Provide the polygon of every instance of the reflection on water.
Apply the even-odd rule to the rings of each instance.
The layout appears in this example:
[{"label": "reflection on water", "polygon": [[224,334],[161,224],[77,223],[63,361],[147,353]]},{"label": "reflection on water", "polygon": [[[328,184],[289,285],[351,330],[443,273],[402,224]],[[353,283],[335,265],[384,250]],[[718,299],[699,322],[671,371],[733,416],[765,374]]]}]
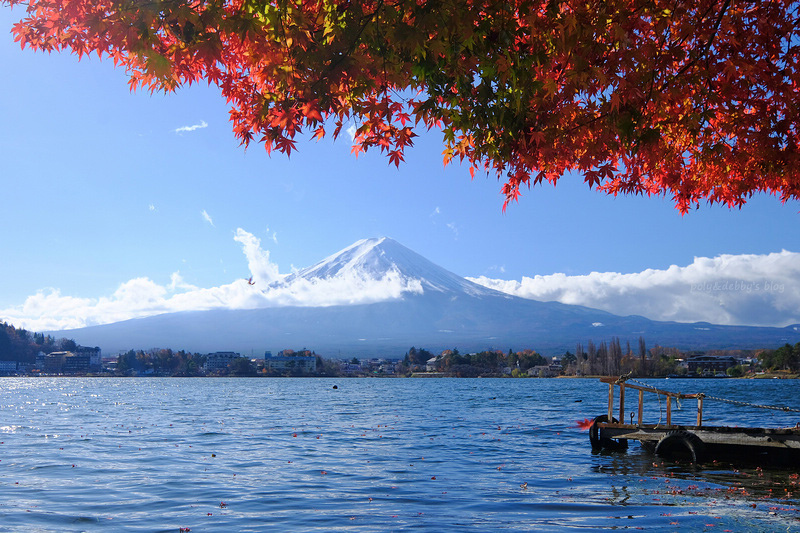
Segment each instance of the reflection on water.
[{"label": "reflection on water", "polygon": [[[376,530],[475,530],[654,529],[800,531],[797,465],[780,469],[735,469],[722,463],[695,467],[664,463],[635,444],[625,453],[592,452],[586,433],[575,428],[575,421],[606,412],[607,387],[594,380],[476,379],[79,379],[36,379],[0,378],[0,531],[176,530],[188,526],[193,531]],[[711,388],[702,391],[752,401],[793,404],[800,402],[796,382],[698,381],[678,385]],[[706,405],[711,416],[745,425],[765,421],[764,413],[746,414],[727,404]],[[773,425],[786,425],[792,417],[776,411]],[[661,389],[676,390],[670,382],[656,382]]]}]

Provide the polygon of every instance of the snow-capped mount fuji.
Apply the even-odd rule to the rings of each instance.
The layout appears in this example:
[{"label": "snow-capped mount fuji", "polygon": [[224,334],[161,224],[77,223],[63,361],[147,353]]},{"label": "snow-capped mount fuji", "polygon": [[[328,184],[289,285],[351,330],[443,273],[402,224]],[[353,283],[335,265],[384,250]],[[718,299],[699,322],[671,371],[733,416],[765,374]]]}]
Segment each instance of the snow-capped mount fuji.
[{"label": "snow-capped mount fuji", "polygon": [[500,296],[504,294],[465,279],[437,265],[389,237],[381,237],[361,240],[309,267],[300,270],[288,276],[283,282],[289,285],[301,278],[308,281],[352,276],[377,280],[393,275],[401,277],[410,286],[419,286],[419,292],[432,291],[477,296]]},{"label": "snow-capped mount fuji", "polygon": [[577,342],[606,341],[614,337],[634,344],[643,336],[650,347],[655,344],[690,349],[773,347],[800,341],[800,327],[774,328],[657,322],[638,316],[620,316],[587,307],[524,299],[482,287],[438,266],[389,238],[364,239],[308,268],[297,271],[263,291],[281,293],[340,290],[382,289],[367,298],[347,294],[314,306],[307,300],[298,304],[250,309],[219,309],[171,313],[57,333],[86,346],[99,346],[108,354],[123,350],[158,347],[189,350],[194,352],[235,351],[250,356],[259,356],[266,351],[307,347],[326,357],[401,357],[412,345],[435,351],[456,347],[463,352],[491,349],[534,349],[548,356],[574,349]]}]

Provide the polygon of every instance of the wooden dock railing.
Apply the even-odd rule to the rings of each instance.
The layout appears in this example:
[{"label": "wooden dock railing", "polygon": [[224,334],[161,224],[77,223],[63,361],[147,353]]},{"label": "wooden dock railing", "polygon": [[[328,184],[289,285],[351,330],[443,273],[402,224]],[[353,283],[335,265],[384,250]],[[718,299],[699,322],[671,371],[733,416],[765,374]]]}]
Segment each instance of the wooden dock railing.
[{"label": "wooden dock railing", "polygon": [[638,391],[638,414],[637,425],[642,426],[643,413],[644,393],[647,392],[659,395],[664,396],[666,400],[666,425],[671,427],[672,423],[671,417],[672,411],[672,398],[680,399],[697,399],[697,427],[702,427],[702,422],[703,400],[704,394],[700,393],[694,394],[685,394],[661,390],[650,386],[643,386],[627,383],[624,377],[619,378],[611,377],[601,377],[600,381],[608,384],[609,388],[608,397],[608,420],[610,423],[613,419],[614,395],[614,388],[617,384],[620,388],[619,399],[619,417],[620,423],[625,423],[625,395],[626,389],[630,389]]}]

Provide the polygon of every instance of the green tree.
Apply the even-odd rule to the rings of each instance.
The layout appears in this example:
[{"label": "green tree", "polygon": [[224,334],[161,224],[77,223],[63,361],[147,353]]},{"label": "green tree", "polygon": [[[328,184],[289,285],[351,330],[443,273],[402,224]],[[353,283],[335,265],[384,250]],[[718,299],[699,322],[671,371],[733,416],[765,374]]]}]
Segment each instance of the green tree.
[{"label": "green tree", "polygon": [[14,354],[12,350],[12,345],[11,336],[9,332],[9,326],[4,323],[0,325],[0,360],[13,360]]},{"label": "green tree", "polygon": [[540,366],[547,365],[548,361],[534,350],[529,350],[529,349],[521,352],[517,352],[517,358],[520,370],[525,371],[535,366]]},{"label": "green tree", "polygon": [[60,343],[61,347],[61,350],[66,351],[72,351],[76,350],[78,346],[76,342],[72,339],[62,339]]},{"label": "green tree", "polygon": [[780,370],[796,372],[800,371],[800,342],[793,346],[788,343],[774,350],[767,350],[759,354],[759,359],[763,368],[770,370]]},{"label": "green tree", "polygon": [[728,368],[726,372],[729,377],[742,377],[745,373],[744,369],[741,365],[738,365]]},{"label": "green tree", "polygon": [[130,350],[123,354],[118,355],[117,360],[117,370],[119,373],[126,374],[133,371],[137,371],[138,362],[136,357],[136,353],[134,350]]},{"label": "green tree", "polygon": [[576,356],[568,351],[561,358],[563,367],[575,366],[578,360]]},{"label": "green tree", "polygon": [[239,357],[232,360],[230,364],[230,371],[231,375],[238,376],[251,376],[255,375],[255,370],[249,358],[244,357]]},{"label": "green tree", "polygon": [[404,359],[404,362],[406,362],[407,366],[416,366],[423,365],[434,355],[426,349],[417,349],[412,346],[409,350]]}]

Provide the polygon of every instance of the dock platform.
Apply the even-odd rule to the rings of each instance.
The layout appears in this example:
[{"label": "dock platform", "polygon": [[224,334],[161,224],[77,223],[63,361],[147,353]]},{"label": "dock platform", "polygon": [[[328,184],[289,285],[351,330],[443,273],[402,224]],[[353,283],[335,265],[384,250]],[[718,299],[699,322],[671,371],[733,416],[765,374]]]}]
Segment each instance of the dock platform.
[{"label": "dock platform", "polygon": [[[636,385],[623,376],[619,378],[609,377],[600,378],[601,382],[608,384],[608,412],[593,419],[589,429],[589,438],[593,449],[617,450],[627,448],[629,440],[639,441],[644,448],[665,459],[685,462],[700,463],[717,460],[741,461],[792,466],[800,466],[800,423],[793,427],[785,428],[759,428],[716,426],[703,426],[703,414],[704,394],[684,394],[661,390],[645,384]],[[696,425],[672,425],[672,402],[689,399],[697,401]],[[655,394],[665,399],[666,413],[664,423],[645,424],[643,420],[645,394]],[[637,411],[629,414],[630,423],[626,423],[626,394],[629,390],[638,394]],[[796,409],[760,405],[755,407],[800,412]],[[615,418],[615,395],[618,399],[618,409],[619,419]]]}]

